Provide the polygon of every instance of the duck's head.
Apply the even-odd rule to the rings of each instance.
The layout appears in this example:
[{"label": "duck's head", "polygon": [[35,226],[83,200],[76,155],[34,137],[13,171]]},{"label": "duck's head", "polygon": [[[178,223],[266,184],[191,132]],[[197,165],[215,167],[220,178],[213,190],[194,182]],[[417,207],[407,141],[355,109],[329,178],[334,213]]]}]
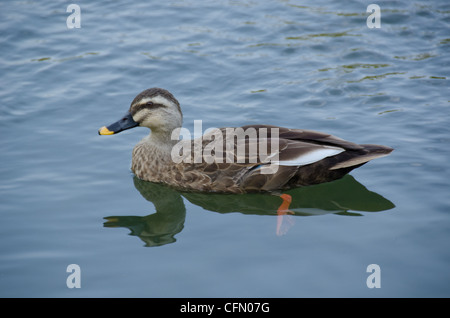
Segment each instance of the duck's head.
[{"label": "duck's head", "polygon": [[176,128],[181,127],[182,123],[182,113],[179,103],[171,93],[166,90],[159,88],[150,88],[137,95],[132,102],[128,111],[121,119],[108,126],[101,127],[98,132],[101,135],[107,135],[116,134],[124,130],[139,126],[147,127],[151,129],[153,133],[158,133],[169,134]]}]

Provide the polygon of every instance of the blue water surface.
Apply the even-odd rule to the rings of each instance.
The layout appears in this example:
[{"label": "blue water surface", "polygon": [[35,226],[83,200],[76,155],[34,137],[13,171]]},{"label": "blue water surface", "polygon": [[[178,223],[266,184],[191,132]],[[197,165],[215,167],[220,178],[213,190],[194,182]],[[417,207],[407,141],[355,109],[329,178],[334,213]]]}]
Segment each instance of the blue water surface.
[{"label": "blue water surface", "polygon": [[[450,65],[450,4],[446,1],[376,1],[381,9],[381,28],[368,28],[366,7],[374,1],[281,0],[277,1],[170,1],[76,1],[81,11],[80,28],[68,28],[69,1],[0,1],[0,297],[450,297],[450,189],[449,184],[450,130],[449,87]],[[382,144],[396,148],[390,156],[372,161],[339,181],[290,191],[295,215],[285,216],[285,235],[277,235],[277,207],[282,200],[262,195],[228,196],[179,193],[167,187],[149,184],[134,178],[130,170],[132,147],[150,132],[140,127],[114,136],[98,136],[97,129],[120,118],[138,93],[152,86],[170,90],[182,104],[185,127],[193,131],[194,120],[202,120],[203,129],[260,123],[324,131],[358,143]],[[69,264],[77,264],[81,270],[81,288],[68,288]],[[369,264],[378,264],[380,288],[368,288]]]}]

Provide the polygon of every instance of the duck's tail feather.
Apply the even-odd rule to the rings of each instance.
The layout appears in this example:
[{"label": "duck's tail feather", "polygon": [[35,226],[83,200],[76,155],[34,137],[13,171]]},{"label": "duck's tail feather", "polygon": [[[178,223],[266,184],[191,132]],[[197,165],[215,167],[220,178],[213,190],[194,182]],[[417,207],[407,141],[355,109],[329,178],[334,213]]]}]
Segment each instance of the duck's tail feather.
[{"label": "duck's tail feather", "polygon": [[352,167],[361,165],[371,160],[389,155],[394,149],[386,146],[378,145],[366,144],[362,145],[365,153],[356,156],[347,160],[338,163],[330,168],[330,170],[335,170],[339,169]]}]

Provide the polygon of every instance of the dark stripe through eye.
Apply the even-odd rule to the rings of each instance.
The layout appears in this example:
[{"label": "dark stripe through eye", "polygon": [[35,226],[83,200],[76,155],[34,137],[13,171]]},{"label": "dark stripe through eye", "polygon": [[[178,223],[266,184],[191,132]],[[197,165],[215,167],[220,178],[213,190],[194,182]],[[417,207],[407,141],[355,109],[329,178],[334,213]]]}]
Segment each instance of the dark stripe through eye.
[{"label": "dark stripe through eye", "polygon": [[143,104],[140,104],[134,107],[132,111],[133,115],[142,109],[148,108],[149,109],[153,109],[161,107],[166,107],[166,106],[162,104],[158,104],[154,103],[151,101],[147,102]]}]

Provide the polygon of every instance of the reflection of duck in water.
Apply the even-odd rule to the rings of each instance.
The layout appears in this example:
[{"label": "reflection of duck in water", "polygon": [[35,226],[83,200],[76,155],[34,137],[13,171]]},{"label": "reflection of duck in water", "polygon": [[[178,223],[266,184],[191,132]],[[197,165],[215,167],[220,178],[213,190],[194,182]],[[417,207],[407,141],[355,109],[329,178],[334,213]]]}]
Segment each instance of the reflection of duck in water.
[{"label": "reflection of duck in water", "polygon": [[376,193],[369,191],[349,175],[337,181],[308,187],[298,188],[287,191],[292,198],[288,212],[280,213],[280,205],[282,201],[279,197],[262,193],[244,194],[222,194],[191,192],[180,192],[161,184],[143,181],[134,176],[134,184],[143,197],[154,204],[156,213],[143,217],[133,216],[116,216],[106,217],[105,227],[125,227],[131,230],[131,235],[139,236],[148,246],[157,246],[175,242],[174,236],[183,229],[186,213],[185,207],[182,196],[190,202],[207,210],[220,213],[236,212],[254,215],[272,215],[277,216],[277,235],[284,234],[292,224],[294,215],[301,216],[316,215],[333,213],[341,215],[362,215],[356,212],[347,211],[376,212],[392,209],[394,205],[388,200]]},{"label": "reflection of duck in water", "polygon": [[[238,193],[283,191],[301,186],[323,183],[341,178],[349,172],[373,159],[388,155],[393,149],[385,146],[356,144],[321,132],[264,125],[257,125],[234,128],[215,129],[196,140],[179,140],[183,117],[179,103],[170,92],[159,88],[152,88],[144,91],[135,97],[127,113],[123,118],[107,127],[102,127],[98,133],[102,135],[110,135],[138,126],[151,128],[151,134],[140,141],[133,150],[132,170],[139,179],[167,184],[179,189],[206,192]],[[283,202],[279,207],[281,212],[287,210],[292,198],[288,195],[281,195]]]},{"label": "reflection of duck in water", "polygon": [[134,184],[144,198],[153,203],[157,212],[143,217],[137,216],[128,216],[106,217],[107,222],[103,223],[105,227],[125,227],[131,230],[130,235],[139,236],[146,244],[146,246],[157,246],[175,242],[174,236],[182,230],[184,226],[186,211],[184,203],[182,198],[178,192],[166,186],[142,181],[134,177]]}]

